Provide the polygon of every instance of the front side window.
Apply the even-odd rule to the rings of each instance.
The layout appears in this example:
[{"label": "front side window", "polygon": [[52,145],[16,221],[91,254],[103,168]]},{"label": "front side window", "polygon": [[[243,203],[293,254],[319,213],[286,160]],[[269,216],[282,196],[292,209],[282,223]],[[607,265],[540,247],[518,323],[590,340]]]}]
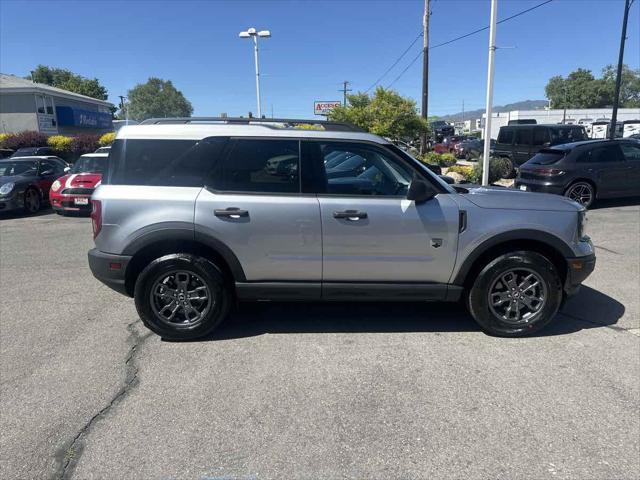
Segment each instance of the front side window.
[{"label": "front side window", "polygon": [[299,142],[294,140],[248,139],[232,140],[228,152],[221,164],[212,177],[212,185],[216,190],[235,192],[275,193],[299,193],[300,189],[299,174]]},{"label": "front side window", "polygon": [[110,172],[106,183],[125,185],[138,185],[200,187],[204,186],[226,145],[226,138],[218,137],[201,140],[150,140],[129,139],[115,140],[109,155]]},{"label": "front side window", "polygon": [[[313,173],[315,177],[312,182],[306,182],[304,178],[305,192],[337,195],[406,196],[410,184],[414,175],[413,170],[388,152],[372,145],[346,142],[304,142],[305,157],[313,158],[316,166]],[[337,165],[331,161],[339,157],[346,159]]]},{"label": "front side window", "polygon": [[627,161],[640,162],[640,145],[636,145],[624,143],[620,145],[624,156]]}]

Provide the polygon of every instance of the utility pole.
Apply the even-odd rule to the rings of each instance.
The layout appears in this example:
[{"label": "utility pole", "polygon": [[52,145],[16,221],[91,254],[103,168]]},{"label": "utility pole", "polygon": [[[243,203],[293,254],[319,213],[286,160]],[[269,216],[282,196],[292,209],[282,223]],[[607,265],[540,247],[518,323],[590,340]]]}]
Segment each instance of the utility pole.
[{"label": "utility pole", "polygon": [[489,182],[489,163],[491,131],[493,92],[494,70],[494,59],[496,47],[495,43],[497,10],[497,0],[491,0],[491,14],[489,42],[488,70],[487,79],[486,106],[485,135],[484,141],[483,158],[482,185],[486,186]]},{"label": "utility pole", "polygon": [[[430,0],[425,0],[424,4],[423,25],[423,67],[422,90],[421,115],[426,121],[428,118],[428,83],[429,59],[428,55],[429,43],[429,32]],[[421,153],[425,153],[427,148],[427,135],[425,131],[421,138]]]},{"label": "utility pole", "polygon": [[627,26],[629,10],[633,0],[625,0],[625,6],[620,45],[615,90],[611,122],[609,135],[611,140],[615,139],[615,134],[617,119],[617,114],[619,103],[621,84],[622,70]]},{"label": "utility pole", "polygon": [[126,120],[128,116],[125,109],[125,105],[124,100],[126,97],[121,95],[117,96],[120,98],[120,105],[121,111],[125,118]]},{"label": "utility pole", "polygon": [[347,92],[351,92],[352,90],[353,89],[348,89],[348,84],[349,86],[350,82],[345,80],[345,81],[342,82],[343,86],[344,87],[340,90],[338,90],[343,92],[343,106],[346,107],[347,103]]}]

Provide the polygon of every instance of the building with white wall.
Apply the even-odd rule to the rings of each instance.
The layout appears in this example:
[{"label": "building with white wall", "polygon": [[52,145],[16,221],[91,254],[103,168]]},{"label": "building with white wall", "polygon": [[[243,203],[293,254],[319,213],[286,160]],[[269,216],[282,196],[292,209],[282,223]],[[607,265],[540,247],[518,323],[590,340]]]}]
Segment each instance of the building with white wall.
[{"label": "building with white wall", "polygon": [[[507,125],[509,121],[516,120],[533,119],[538,124],[556,124],[561,123],[574,124],[579,124],[587,126],[596,121],[605,119],[611,121],[612,113],[612,108],[599,108],[597,109],[572,109],[530,110],[518,110],[506,112],[495,112],[492,114],[491,131],[491,138],[496,139],[498,135],[500,127]],[[640,119],[640,108],[619,108],[617,115],[617,121],[622,122],[626,120],[633,120]],[[484,137],[484,127],[485,117],[484,113],[481,122]]]},{"label": "building with white wall", "polygon": [[35,83],[29,80],[11,75],[0,74],[0,133],[18,133],[24,131],[38,131],[47,135],[62,134],[72,135],[82,133],[102,133],[113,131],[111,108],[112,105],[108,102],[43,84]]}]

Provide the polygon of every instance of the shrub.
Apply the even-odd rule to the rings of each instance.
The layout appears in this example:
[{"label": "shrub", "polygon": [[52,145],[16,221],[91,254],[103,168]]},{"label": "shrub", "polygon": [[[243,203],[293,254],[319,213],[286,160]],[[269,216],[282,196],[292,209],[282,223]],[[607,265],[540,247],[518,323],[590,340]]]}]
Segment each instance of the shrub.
[{"label": "shrub", "polygon": [[420,157],[418,158],[424,163],[425,163],[433,165],[439,165],[440,154],[439,154],[435,152],[431,151],[426,153]]},{"label": "shrub", "polygon": [[439,165],[442,167],[450,167],[456,164],[457,162],[456,158],[453,154],[449,153],[445,153],[440,155],[440,161]]},{"label": "shrub", "polygon": [[47,136],[37,131],[26,131],[15,134],[11,134],[3,140],[3,147],[15,150],[27,147],[39,147],[47,145]]},{"label": "shrub", "polygon": [[72,151],[73,138],[62,135],[52,135],[47,140],[47,144],[57,153],[61,155],[67,154]]},{"label": "shrub", "polygon": [[[489,159],[489,183],[493,183],[508,176],[511,166],[510,159],[494,157]],[[482,167],[483,169],[482,161],[479,161],[473,168],[470,178],[466,179],[473,183],[481,184],[482,180]]]},{"label": "shrub", "polygon": [[111,145],[114,141],[116,136],[116,132],[110,132],[103,135],[99,138],[98,142],[101,147]]},{"label": "shrub", "polygon": [[73,138],[71,150],[75,158],[76,158],[84,154],[94,152],[98,148],[99,136],[92,134],[81,134]]},{"label": "shrub", "polygon": [[12,135],[7,133],[3,133],[1,134],[0,135],[0,148],[7,148],[9,147],[5,147],[5,141]]},{"label": "shrub", "polygon": [[461,175],[467,180],[473,175],[473,166],[453,165],[447,169],[447,174],[452,173],[457,173]]}]

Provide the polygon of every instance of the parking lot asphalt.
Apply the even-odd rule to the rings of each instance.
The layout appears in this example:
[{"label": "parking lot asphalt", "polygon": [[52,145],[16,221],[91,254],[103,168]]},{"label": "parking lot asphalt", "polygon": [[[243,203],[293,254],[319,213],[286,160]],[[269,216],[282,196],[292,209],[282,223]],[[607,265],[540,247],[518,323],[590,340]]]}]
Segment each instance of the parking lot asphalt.
[{"label": "parking lot asphalt", "polygon": [[590,212],[590,233],[597,247],[598,265],[582,290],[539,337],[520,339],[498,339],[482,334],[461,306],[436,304],[261,304],[242,306],[211,339],[173,344],[150,334],[139,322],[132,302],[94,280],[87,266],[86,251],[92,246],[90,222],[85,218],[63,218],[47,212],[34,217],[0,216],[0,477],[10,479],[70,478],[83,479],[165,479],[372,478],[637,479],[640,475],[640,208],[636,203],[610,202]]}]

